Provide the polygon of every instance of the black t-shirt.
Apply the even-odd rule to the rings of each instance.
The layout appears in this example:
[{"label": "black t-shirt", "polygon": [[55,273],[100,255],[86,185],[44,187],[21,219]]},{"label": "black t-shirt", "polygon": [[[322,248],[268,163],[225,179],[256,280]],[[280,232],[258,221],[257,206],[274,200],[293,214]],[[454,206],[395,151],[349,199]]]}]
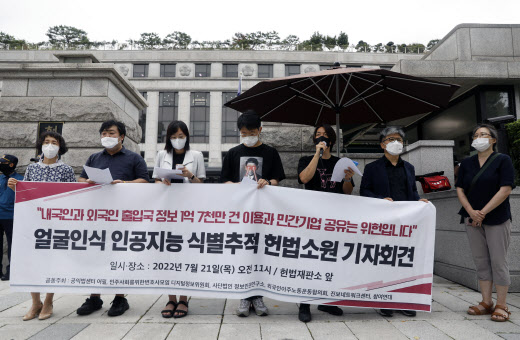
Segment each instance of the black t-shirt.
[{"label": "black t-shirt", "polygon": [[[330,159],[320,159],[313,177],[308,183],[304,184],[306,190],[322,191],[326,192],[339,193],[343,194],[343,181],[339,182],[333,182],[331,179],[334,167],[340,158],[331,155]],[[300,184],[303,184],[300,179],[299,175],[310,163],[314,156],[305,156],[300,158],[298,165],[298,180]],[[353,178],[351,182],[354,187]]]},{"label": "black t-shirt", "polygon": [[[481,168],[478,159],[478,155],[471,156],[463,160],[460,166],[457,179],[455,186],[463,188],[470,204],[474,210],[481,210],[493,197],[498,192],[502,186],[510,186],[515,189],[514,180],[514,169],[511,159],[508,155],[500,154],[488,167],[484,172],[477,180],[469,196],[467,194],[473,179]],[[483,224],[490,225],[496,225],[504,223],[506,220],[511,219],[509,197],[493,210],[486,215]],[[458,213],[464,217],[470,217],[463,206]],[[495,153],[492,153],[485,162],[487,163]]]},{"label": "black t-shirt", "polygon": [[278,153],[274,148],[264,144],[251,148],[241,144],[229,150],[224,159],[221,174],[221,181],[224,183],[229,181],[237,183],[242,181],[245,176],[256,181],[262,178],[269,180],[274,179],[280,182],[285,179],[285,175],[281,159]]},{"label": "black t-shirt", "polygon": [[390,198],[395,201],[407,201],[408,184],[405,166],[403,161],[400,156],[397,163],[395,166],[385,156],[384,158],[386,171],[387,173],[390,190]]},{"label": "black t-shirt", "polygon": [[[179,164],[183,164],[185,156],[185,152],[181,154],[177,154],[174,152],[173,151],[172,162],[172,169],[175,170],[176,170],[176,165]],[[173,179],[172,178],[171,183],[183,183],[183,180],[177,179]]]}]

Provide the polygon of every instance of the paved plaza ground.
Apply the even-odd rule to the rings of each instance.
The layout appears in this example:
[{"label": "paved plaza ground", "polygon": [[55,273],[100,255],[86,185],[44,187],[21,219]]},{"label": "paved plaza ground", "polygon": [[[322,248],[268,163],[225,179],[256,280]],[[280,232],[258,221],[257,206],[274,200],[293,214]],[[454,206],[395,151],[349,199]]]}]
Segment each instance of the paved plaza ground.
[{"label": "paved plaza ground", "polygon": [[466,313],[468,306],[479,301],[480,293],[439,277],[435,277],[433,292],[433,313],[418,313],[417,317],[410,318],[397,314],[390,318],[381,317],[374,309],[344,308],[345,315],[338,317],[321,312],[312,306],[313,321],[305,325],[297,319],[298,308],[296,304],[264,299],[272,315],[265,317],[259,317],[253,314],[246,318],[240,318],[234,315],[238,300],[191,298],[190,303],[190,315],[181,319],[163,319],[160,313],[167,301],[167,296],[151,295],[129,295],[130,308],[123,316],[110,318],[106,314],[113,296],[105,296],[103,309],[88,316],[79,317],[75,312],[87,296],[55,294],[54,317],[44,321],[34,320],[23,322],[22,317],[31,305],[29,293],[12,293],[7,282],[0,282],[0,339],[73,339],[77,340],[90,339],[104,340],[117,339],[241,339],[251,340],[258,339],[409,339],[419,340],[434,339],[520,339],[520,293],[509,293],[508,302],[512,312],[511,321],[503,323],[492,322],[488,316],[471,316]]}]

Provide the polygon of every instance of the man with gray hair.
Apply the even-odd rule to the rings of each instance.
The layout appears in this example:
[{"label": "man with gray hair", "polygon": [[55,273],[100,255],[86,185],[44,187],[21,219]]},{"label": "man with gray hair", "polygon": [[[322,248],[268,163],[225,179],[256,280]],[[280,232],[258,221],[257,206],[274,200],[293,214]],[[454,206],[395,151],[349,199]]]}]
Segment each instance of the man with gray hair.
[{"label": "man with gray hair", "polygon": [[[396,127],[386,127],[380,134],[379,138],[381,147],[384,152],[384,157],[366,165],[365,168],[360,188],[360,195],[363,196],[384,199],[390,201],[422,201],[428,203],[428,200],[420,198],[417,190],[415,178],[415,171],[413,165],[401,159],[400,155],[403,150],[405,135],[404,131],[400,128]],[[395,310],[382,309],[379,311],[383,316],[392,317]],[[412,317],[416,315],[416,311],[399,310],[402,314]]]}]

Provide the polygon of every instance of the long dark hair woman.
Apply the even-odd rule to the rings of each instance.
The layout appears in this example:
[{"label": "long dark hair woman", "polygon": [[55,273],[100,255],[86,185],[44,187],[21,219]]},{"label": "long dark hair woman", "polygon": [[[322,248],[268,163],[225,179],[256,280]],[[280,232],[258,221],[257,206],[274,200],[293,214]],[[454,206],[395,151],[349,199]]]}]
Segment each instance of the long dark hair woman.
[{"label": "long dark hair woman", "polygon": [[[155,171],[152,176],[156,183],[163,183],[167,185],[171,185],[171,183],[203,183],[206,176],[203,156],[201,152],[190,149],[189,138],[189,131],[187,125],[182,121],[177,120],[170,123],[167,129],[165,149],[158,152],[155,167],[177,170],[182,170],[182,180],[177,179],[158,178]],[[169,295],[169,300],[165,308],[161,313],[164,318],[181,318],[188,314],[188,296],[179,296],[179,301],[175,295]]]}]

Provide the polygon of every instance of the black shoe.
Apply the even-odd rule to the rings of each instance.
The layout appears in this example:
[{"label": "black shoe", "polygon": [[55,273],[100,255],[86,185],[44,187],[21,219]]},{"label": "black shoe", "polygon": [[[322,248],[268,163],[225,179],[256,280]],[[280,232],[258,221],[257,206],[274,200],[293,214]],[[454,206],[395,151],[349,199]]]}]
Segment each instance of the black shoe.
[{"label": "black shoe", "polygon": [[8,271],[7,273],[3,275],[0,279],[2,281],[9,281],[10,279],[10,275]]},{"label": "black shoe", "polygon": [[318,308],[318,310],[325,312],[326,312],[332,315],[339,316],[343,315],[343,310],[340,308],[336,306],[326,305],[319,305]]},{"label": "black shoe", "polygon": [[415,317],[416,315],[416,311],[408,310],[398,310],[398,312],[399,312],[406,316],[411,317]]},{"label": "black shoe", "polygon": [[118,296],[116,296],[112,302],[112,305],[108,312],[108,316],[119,316],[125,313],[125,311],[129,309],[129,305],[126,298]]},{"label": "black shoe", "polygon": [[311,320],[310,304],[300,304],[299,308],[299,312],[298,316],[299,320],[305,323],[310,322]]},{"label": "black shoe", "polygon": [[88,297],[81,307],[77,309],[77,314],[80,315],[88,315],[102,308],[103,302],[100,297],[90,297],[89,299]]},{"label": "black shoe", "polygon": [[381,309],[379,310],[381,315],[387,317],[392,317],[394,312],[393,310],[389,309]]}]

